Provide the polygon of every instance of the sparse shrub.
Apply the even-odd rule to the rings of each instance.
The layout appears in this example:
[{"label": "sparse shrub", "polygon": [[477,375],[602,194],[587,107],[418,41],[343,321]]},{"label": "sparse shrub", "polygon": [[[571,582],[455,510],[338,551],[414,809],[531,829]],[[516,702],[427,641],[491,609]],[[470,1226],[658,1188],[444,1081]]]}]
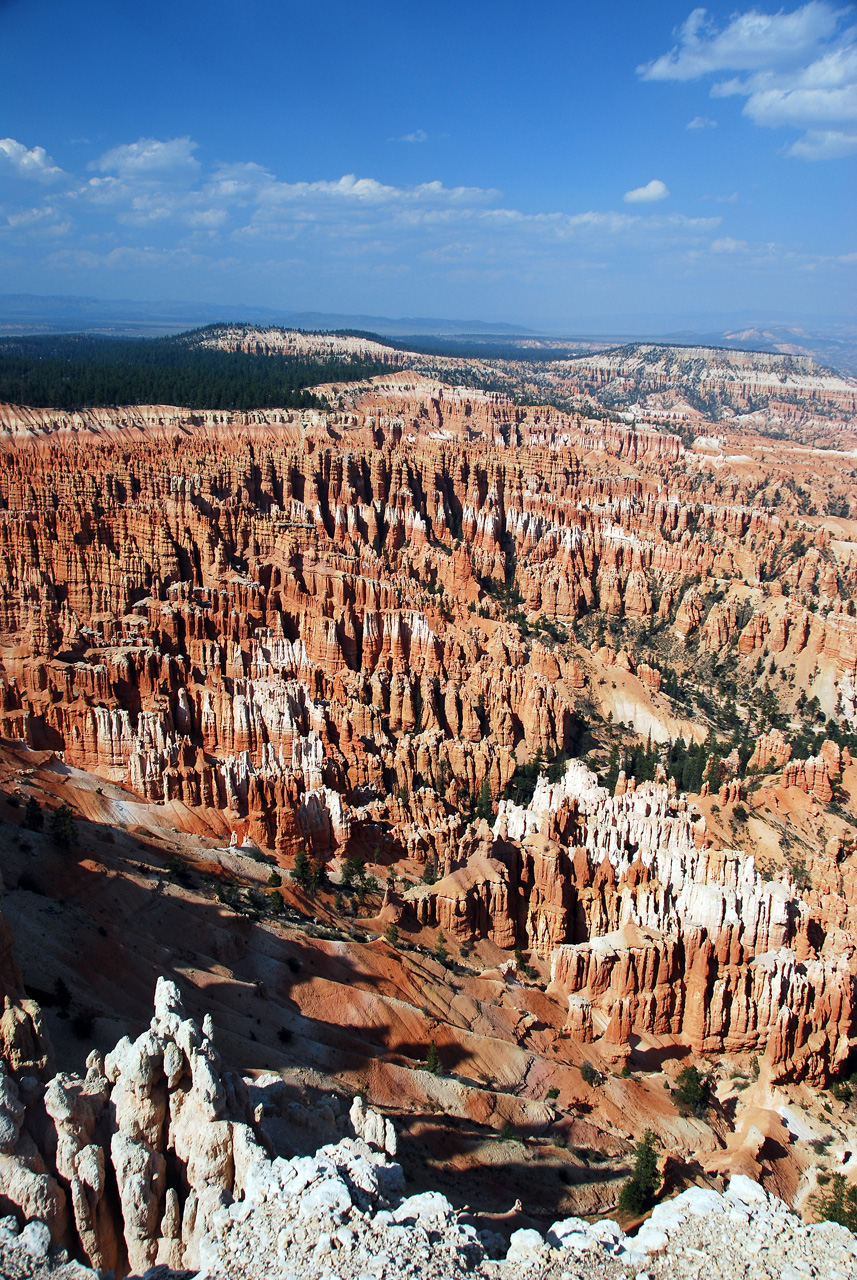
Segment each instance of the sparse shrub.
[{"label": "sparse shrub", "polygon": [[857,1186],[849,1186],[844,1175],[839,1172],[831,1175],[828,1191],[814,1193],[808,1202],[819,1219],[832,1221],[841,1225],[853,1232],[857,1232]]},{"label": "sparse shrub", "polygon": [[445,936],[442,930],[439,930],[434,950],[435,956],[441,960],[445,960],[448,955]]},{"label": "sparse shrub", "polygon": [[75,1012],[70,1021],[70,1026],[75,1037],[81,1040],[91,1040],[95,1030],[95,1014],[87,1008],[82,1007]]},{"label": "sparse shrub", "polygon": [[278,871],[272,871],[269,876],[267,882],[269,886],[279,888],[282,884],[282,877]]},{"label": "sparse shrub", "polygon": [[601,1082],[601,1076],[599,1072],[589,1061],[585,1061],[580,1068],[581,1075],[585,1083],[591,1087],[597,1087]]},{"label": "sparse shrub", "polygon": [[507,1121],[501,1129],[499,1135],[501,1139],[507,1141],[515,1139],[515,1132],[511,1124]]},{"label": "sparse shrub", "polygon": [[41,831],[44,825],[44,814],[38,801],[34,796],[30,795],[27,799],[24,811],[23,825],[29,829],[35,831]]},{"label": "sparse shrub", "polygon": [[283,1044],[287,1044],[292,1038],[293,1033],[289,1028],[281,1027],[277,1033],[277,1039]]},{"label": "sparse shrub", "polygon": [[355,886],[363,880],[365,876],[365,861],[361,858],[355,855],[348,858],[343,865],[341,878],[342,886],[345,890],[350,891],[354,890]]},{"label": "sparse shrub", "polygon": [[440,1056],[434,1040],[432,1039],[429,1044],[426,1057],[425,1070],[435,1075],[440,1075],[442,1070]]},{"label": "sparse shrub", "polygon": [[396,944],[399,939],[399,932],[397,926],[391,922],[387,927],[385,934],[386,940],[391,944]]},{"label": "sparse shrub", "polygon": [[556,1100],[560,1096],[560,1091],[558,1087],[554,1086],[549,1089],[547,1093],[547,1098],[552,1101]]},{"label": "sparse shrub", "polygon": [[437,882],[437,866],[434,859],[426,864],[421,879],[424,884],[431,885]]},{"label": "sparse shrub", "polygon": [[797,889],[804,890],[810,888],[811,881],[805,857],[800,854],[792,854],[789,858],[788,866],[790,875]]}]

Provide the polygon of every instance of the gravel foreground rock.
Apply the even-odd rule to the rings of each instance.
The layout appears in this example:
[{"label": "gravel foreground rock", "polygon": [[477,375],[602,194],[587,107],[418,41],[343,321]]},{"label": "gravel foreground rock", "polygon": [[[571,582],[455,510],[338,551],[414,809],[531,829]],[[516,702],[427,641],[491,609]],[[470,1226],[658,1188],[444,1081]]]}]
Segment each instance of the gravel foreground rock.
[{"label": "gravel foreground rock", "polygon": [[[635,1236],[628,1236],[611,1220],[588,1223],[576,1217],[555,1223],[544,1238],[537,1230],[516,1230],[509,1243],[491,1231],[480,1233],[436,1191],[403,1198],[404,1182],[401,1167],[358,1137],[319,1149],[315,1156],[256,1161],[246,1178],[244,1198],[216,1209],[200,1245],[200,1269],[176,1272],[160,1265],[145,1272],[146,1280],[452,1280],[462,1277],[496,1280],[701,1280],[713,1275],[722,1280],[853,1280],[857,1275],[857,1236],[833,1223],[805,1224],[783,1204],[745,1176],[732,1177],[726,1193],[695,1187],[657,1206]],[[0,1221],[0,1276],[6,1280],[91,1280],[100,1274],[51,1251],[48,1229],[36,1221],[21,1229],[13,1218]]]},{"label": "gravel foreground rock", "polygon": [[[71,1188],[77,1234],[63,1229],[64,1194],[56,1181],[36,1179],[40,1197],[22,1195],[40,1154],[28,1134],[20,1135],[25,1110],[12,1077],[2,1073],[7,1150],[0,1149],[0,1203],[17,1207],[17,1216],[0,1219],[0,1280],[93,1280],[128,1258],[133,1278],[152,1280],[460,1280],[708,1280],[857,1280],[857,1237],[833,1223],[807,1225],[750,1178],[733,1175],[725,1194],[696,1186],[657,1206],[636,1234],[627,1236],[616,1222],[568,1218],[553,1224],[544,1237],[537,1230],[517,1230],[510,1239],[478,1227],[436,1190],[407,1196],[394,1124],[357,1097],[337,1125],[325,1098],[317,1105],[327,1133],[343,1134],[309,1155],[271,1158],[261,1121],[265,1104],[252,1107],[248,1084],[263,1094],[270,1081],[245,1082],[221,1070],[210,1017],[199,1027],[186,1016],[175,984],[158,979],[153,1024],[135,1043],[124,1038],[104,1062],[92,1054],[86,1079],[58,1075],[45,1092],[47,1113],[59,1117],[62,1148],[58,1166]],[[93,1141],[92,1106],[110,1098],[113,1127],[110,1145],[121,1201],[115,1227],[124,1234],[125,1250],[114,1248],[109,1263],[91,1211],[104,1201],[106,1152]],[[177,1187],[162,1188],[167,1157],[145,1137],[163,1138],[162,1126],[149,1123],[159,1101],[169,1119],[169,1149],[182,1159],[188,1184],[181,1207]],[[86,1242],[100,1253],[83,1253],[105,1270],[93,1270],[68,1256]]]}]

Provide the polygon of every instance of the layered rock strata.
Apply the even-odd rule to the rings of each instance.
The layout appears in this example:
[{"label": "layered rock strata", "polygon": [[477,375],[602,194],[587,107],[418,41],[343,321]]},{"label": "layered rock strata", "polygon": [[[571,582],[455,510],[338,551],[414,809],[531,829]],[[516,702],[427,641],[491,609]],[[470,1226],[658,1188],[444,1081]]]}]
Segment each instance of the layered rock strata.
[{"label": "layered rock strata", "polygon": [[[756,584],[792,539],[775,514],[665,491],[660,480],[599,476],[581,465],[578,426],[557,411],[494,406],[515,428],[481,422],[476,399],[461,401],[468,440],[447,429],[438,401],[402,397],[398,412],[221,414],[141,409],[62,416],[39,410],[13,415],[0,457],[0,734],[61,752],[66,762],[123,782],[149,801],[216,811],[262,846],[292,853],[307,844],[320,853],[346,847],[355,828],[376,844],[379,822],[398,850],[425,860],[446,857],[459,809],[473,803],[485,781],[498,797],[524,752],[549,757],[570,749],[577,698],[590,679],[582,655],[521,641],[499,592],[514,591],[523,614],[572,631],[586,613],[642,618],[674,616],[675,635],[717,650],[730,643],[751,658],[762,644],[792,660],[810,644],[836,669],[845,703],[857,672],[857,620],[842,610],[842,594],[853,590],[857,568],[842,569],[837,579],[838,611],[813,622],[800,606],[744,619],[735,597],[719,604],[701,586],[683,587],[689,577]],[[402,815],[385,797],[418,794],[424,784],[451,804],[420,801]],[[641,690],[658,691],[661,673],[641,662]]]}]

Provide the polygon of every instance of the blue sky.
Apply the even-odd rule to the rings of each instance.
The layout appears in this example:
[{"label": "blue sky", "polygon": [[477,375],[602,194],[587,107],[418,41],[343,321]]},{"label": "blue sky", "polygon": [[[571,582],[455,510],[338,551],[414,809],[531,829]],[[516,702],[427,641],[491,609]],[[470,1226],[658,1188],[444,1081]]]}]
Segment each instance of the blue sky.
[{"label": "blue sky", "polygon": [[4,73],[0,89],[0,291],[142,299],[167,298],[303,310],[470,317],[568,329],[633,314],[752,311],[772,317],[853,316],[857,275],[857,10],[821,0],[781,9],[611,0],[481,0],[294,4],[284,0],[137,2],[124,0],[0,0]]}]

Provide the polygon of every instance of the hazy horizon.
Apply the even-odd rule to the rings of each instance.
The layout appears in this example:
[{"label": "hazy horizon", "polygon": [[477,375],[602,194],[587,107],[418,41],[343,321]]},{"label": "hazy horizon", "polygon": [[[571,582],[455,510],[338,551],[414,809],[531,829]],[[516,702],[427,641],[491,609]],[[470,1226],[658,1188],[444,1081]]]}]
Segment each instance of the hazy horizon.
[{"label": "hazy horizon", "polygon": [[852,11],[818,0],[784,10],[668,2],[649,9],[620,0],[606,7],[540,2],[396,7],[386,0],[360,12],[338,0],[308,9],[258,0],[236,9],[220,0],[169,7],[156,0],[143,11],[95,1],[81,12],[53,0],[34,6],[12,0],[0,9],[5,46],[14,52],[2,84],[6,138],[0,141],[0,263],[8,292],[143,299],[179,297],[210,305],[385,316],[467,317],[552,332],[591,327],[627,327],[627,318],[704,312],[849,319],[855,314],[854,176],[857,151],[857,32]]}]

